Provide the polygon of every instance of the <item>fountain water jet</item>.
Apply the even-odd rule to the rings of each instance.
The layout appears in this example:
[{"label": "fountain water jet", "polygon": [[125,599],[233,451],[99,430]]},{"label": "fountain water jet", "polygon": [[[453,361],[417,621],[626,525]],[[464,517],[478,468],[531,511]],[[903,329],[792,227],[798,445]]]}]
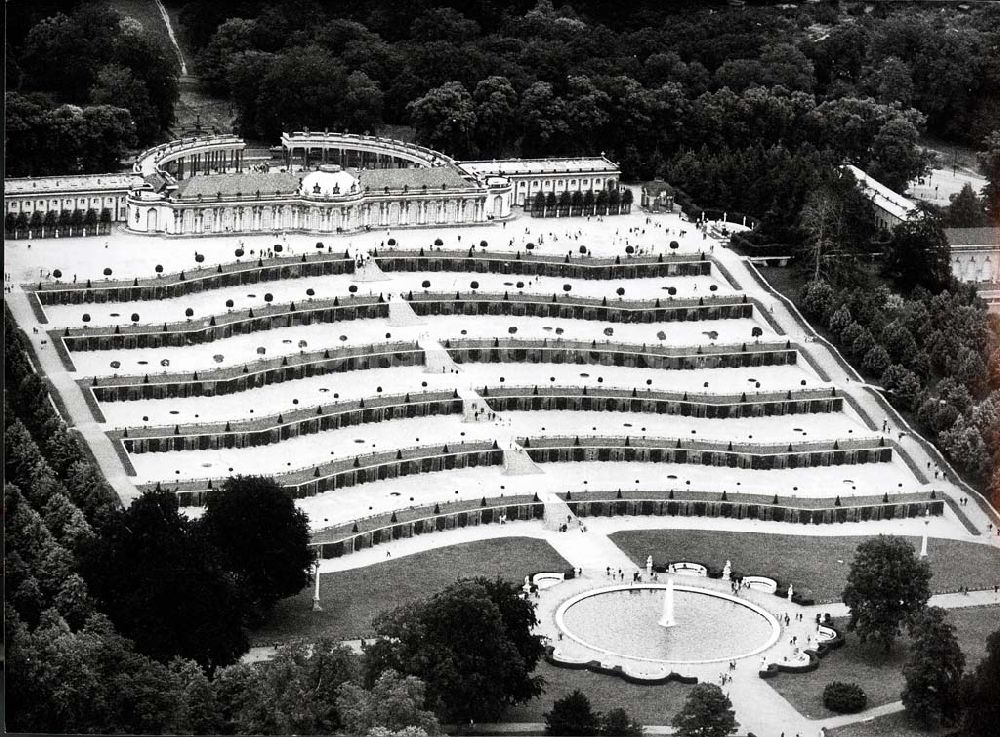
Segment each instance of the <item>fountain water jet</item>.
[{"label": "fountain water jet", "polygon": [[658,623],[662,627],[672,627],[676,625],[674,614],[674,589],[673,576],[668,576],[664,597],[664,604],[663,613]]}]

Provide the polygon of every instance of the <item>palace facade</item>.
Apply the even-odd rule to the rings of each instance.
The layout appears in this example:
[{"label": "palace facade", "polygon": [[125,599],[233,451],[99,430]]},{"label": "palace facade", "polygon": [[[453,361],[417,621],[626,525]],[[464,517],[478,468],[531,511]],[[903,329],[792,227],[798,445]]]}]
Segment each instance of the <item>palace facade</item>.
[{"label": "palace facade", "polygon": [[[162,144],[138,155],[131,174],[8,180],[4,203],[8,212],[18,213],[29,207],[68,209],[111,206],[112,220],[123,223],[131,233],[173,236],[288,231],[323,234],[382,228],[477,224],[510,217],[514,205],[522,205],[538,192],[595,191],[619,187],[620,172],[616,164],[603,157],[461,162],[425,147],[386,138],[339,133],[302,131],[282,134],[280,164],[248,167],[244,159],[245,141],[232,135],[187,138]],[[100,183],[104,190],[93,193],[84,183]]]}]

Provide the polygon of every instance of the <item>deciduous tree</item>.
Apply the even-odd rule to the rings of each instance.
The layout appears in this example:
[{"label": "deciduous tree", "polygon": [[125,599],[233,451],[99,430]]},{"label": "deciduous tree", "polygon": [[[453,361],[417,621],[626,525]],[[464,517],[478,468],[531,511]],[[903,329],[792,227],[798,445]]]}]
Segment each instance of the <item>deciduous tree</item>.
[{"label": "deciduous tree", "polygon": [[737,731],[738,725],[730,700],[716,684],[701,683],[693,687],[688,695],[682,708],[673,718],[672,724],[675,729],[674,734],[680,737],[728,737]]},{"label": "deciduous tree", "polygon": [[963,733],[973,737],[989,737],[995,733],[997,724],[1000,724],[1000,629],[990,634],[986,642],[987,655],[978,665],[974,671],[966,676],[964,684],[964,718],[962,724]]},{"label": "deciduous tree", "polygon": [[941,724],[952,725],[960,713],[961,691],[961,682],[965,659],[955,636],[955,626],[948,621],[946,610],[936,607],[927,607],[916,618],[910,628],[911,643],[909,657],[904,669],[906,684],[901,698],[908,715],[925,728],[935,727]]},{"label": "deciduous tree", "polygon": [[383,728],[395,733],[410,726],[418,728],[428,735],[440,734],[440,727],[434,714],[423,709],[425,698],[425,686],[421,680],[413,676],[402,676],[390,668],[378,677],[370,690],[363,689],[358,683],[349,682],[341,685],[338,692],[337,704],[344,730],[351,735],[366,735],[376,728]]},{"label": "deciduous tree", "polygon": [[206,496],[204,513],[198,524],[207,541],[220,553],[222,566],[233,575],[236,586],[243,596],[264,614],[279,599],[295,594],[307,585],[315,557],[309,546],[309,526],[306,514],[295,507],[293,500],[277,482],[270,478],[247,476],[237,476],[227,480],[219,489],[210,490]]},{"label": "deciduous tree", "polygon": [[541,677],[531,675],[542,653],[541,640],[530,632],[536,623],[533,604],[520,598],[518,588],[509,582],[480,579],[461,580],[422,603],[401,607],[377,619],[374,626],[380,638],[365,649],[366,684],[374,684],[379,674],[390,668],[422,679],[427,687],[427,704],[444,722],[491,721],[498,719],[506,706],[528,700],[541,693]]},{"label": "deciduous tree", "polygon": [[928,563],[917,558],[913,546],[905,539],[892,536],[881,535],[858,544],[854,558],[851,563],[842,597],[844,602],[850,609],[849,631],[855,632],[862,643],[878,646],[888,653],[903,624],[909,624],[920,613],[930,596],[929,583],[931,572]]},{"label": "deciduous tree", "polygon": [[550,735],[565,735],[569,737],[596,735],[600,734],[600,715],[592,709],[589,699],[580,690],[575,690],[568,695],[554,701],[551,711],[545,713],[545,734]]}]

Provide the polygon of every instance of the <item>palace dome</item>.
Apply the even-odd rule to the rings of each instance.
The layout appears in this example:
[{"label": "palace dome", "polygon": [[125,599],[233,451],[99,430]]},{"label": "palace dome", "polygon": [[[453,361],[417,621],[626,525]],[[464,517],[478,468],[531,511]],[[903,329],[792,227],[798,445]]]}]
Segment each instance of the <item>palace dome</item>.
[{"label": "palace dome", "polygon": [[301,193],[307,196],[344,196],[352,193],[352,186],[357,192],[358,179],[351,174],[344,170],[338,165],[322,165],[318,170],[310,172],[301,179]]}]

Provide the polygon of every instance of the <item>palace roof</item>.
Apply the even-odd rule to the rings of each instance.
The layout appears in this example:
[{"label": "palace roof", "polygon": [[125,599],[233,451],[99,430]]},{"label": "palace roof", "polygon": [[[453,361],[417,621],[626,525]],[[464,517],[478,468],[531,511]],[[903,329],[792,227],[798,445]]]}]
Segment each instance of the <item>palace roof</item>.
[{"label": "palace roof", "polygon": [[132,179],[133,174],[98,174],[91,175],[12,178],[4,179],[5,195],[17,195],[39,193],[54,191],[65,193],[72,190],[87,191],[120,190],[128,188]]},{"label": "palace roof", "polygon": [[262,195],[289,194],[297,191],[303,175],[284,172],[242,172],[211,175],[196,175],[178,182],[177,196],[186,199],[192,199],[200,195],[207,199],[216,197],[219,192],[225,197],[231,197],[240,194],[251,197],[259,190]]},{"label": "palace roof", "polygon": [[1000,248],[1000,227],[979,227],[977,228],[945,228],[944,232],[949,244],[954,247],[967,246]]}]

